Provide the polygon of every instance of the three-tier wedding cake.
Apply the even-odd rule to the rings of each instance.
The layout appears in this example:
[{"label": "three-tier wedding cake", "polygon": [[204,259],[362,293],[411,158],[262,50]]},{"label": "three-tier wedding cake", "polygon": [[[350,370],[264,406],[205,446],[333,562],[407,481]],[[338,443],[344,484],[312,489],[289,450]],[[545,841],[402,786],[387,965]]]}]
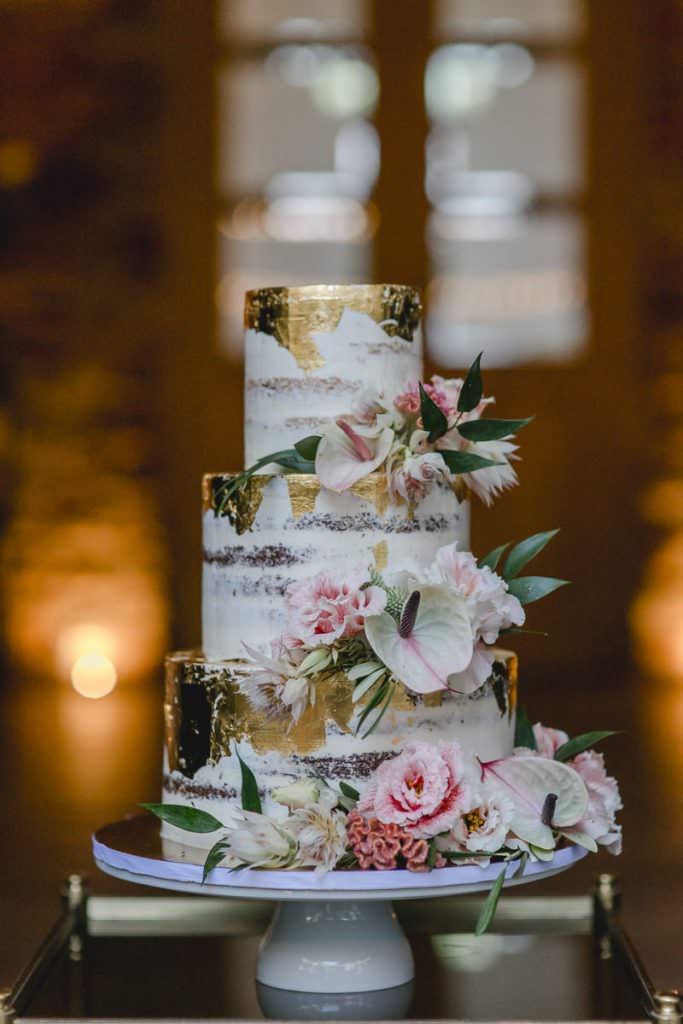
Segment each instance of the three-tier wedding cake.
[{"label": "three-tier wedding cake", "polygon": [[558,841],[617,844],[616,795],[598,823],[581,757],[601,758],[578,741],[517,716],[517,658],[506,648],[509,635],[524,624],[524,606],[556,589],[563,581],[519,574],[556,532],[539,533],[476,560],[468,549],[471,496],[487,503],[515,481],[515,436],[530,420],[500,420],[487,415],[492,399],[483,395],[478,358],[463,379],[423,378],[420,298],[412,288],[394,285],[322,286],[265,289],[247,294],[245,313],[245,471],[205,475],[203,483],[203,651],[175,653],[167,657],[163,804],[155,805],[165,837],[214,848],[207,863],[293,868],[433,868],[465,858],[551,855]]}]

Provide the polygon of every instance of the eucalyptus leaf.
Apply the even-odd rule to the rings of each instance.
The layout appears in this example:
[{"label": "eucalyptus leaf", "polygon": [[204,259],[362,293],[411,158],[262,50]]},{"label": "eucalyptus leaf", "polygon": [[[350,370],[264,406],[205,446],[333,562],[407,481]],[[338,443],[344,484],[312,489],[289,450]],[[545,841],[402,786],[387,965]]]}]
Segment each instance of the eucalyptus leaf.
[{"label": "eucalyptus leaf", "polygon": [[241,790],[241,800],[243,809],[249,811],[257,813],[262,813],[262,807],[254,774],[246,764],[236,749],[237,756],[240,764],[242,785]]},{"label": "eucalyptus leaf", "polygon": [[225,828],[224,824],[212,815],[204,811],[182,805],[151,803],[143,803],[139,805],[151,812],[163,821],[184,830],[196,833],[208,833]]},{"label": "eucalyptus leaf", "polygon": [[472,411],[480,403],[483,391],[480,367],[480,363],[483,351],[476,358],[470,367],[465,378],[458,400],[457,407],[458,412],[465,413]]},{"label": "eucalyptus leaf", "polygon": [[572,759],[580,753],[592,748],[594,745],[611,736],[619,734],[619,731],[609,730],[599,730],[582,734],[569,740],[560,746],[555,752],[554,759],[562,762]]},{"label": "eucalyptus leaf", "polygon": [[518,598],[521,604],[525,605],[541,599],[563,586],[567,585],[569,581],[547,577],[533,576],[517,577],[509,582],[509,592]]},{"label": "eucalyptus leaf", "polygon": [[503,576],[508,581],[517,575],[532,559],[538,555],[560,530],[555,529],[550,531],[535,534],[521,541],[512,548],[506,560]]},{"label": "eucalyptus leaf", "polygon": [[488,929],[494,917],[505,880],[506,874],[506,866],[504,866],[491,889],[475,926],[475,936],[482,936]]},{"label": "eucalyptus leaf", "polygon": [[532,750],[536,750],[537,746],[531,722],[526,713],[523,707],[518,707],[516,714],[514,745],[516,747],[524,747]]},{"label": "eucalyptus leaf", "polygon": [[295,443],[294,448],[301,458],[308,461],[314,461],[316,456],[319,443],[321,439],[320,435],[310,435]]},{"label": "eucalyptus leaf", "polygon": [[457,429],[464,438],[473,442],[499,440],[515,433],[530,423],[535,417],[529,417],[524,419],[510,420],[487,418],[469,421],[459,424]]},{"label": "eucalyptus leaf", "polygon": [[450,471],[454,474],[461,474],[475,472],[480,469],[496,465],[501,465],[502,463],[468,452],[440,449],[439,453],[442,457]]},{"label": "eucalyptus leaf", "polygon": [[208,853],[203,866],[202,880],[203,884],[211,871],[221,863],[228,848],[228,844],[224,840],[220,840],[212,846]]},{"label": "eucalyptus leaf", "polygon": [[448,429],[448,420],[444,413],[428,394],[420,381],[419,387],[421,415],[424,429],[428,431],[428,441],[432,443],[445,434]]},{"label": "eucalyptus leaf", "polygon": [[498,564],[502,555],[509,546],[510,541],[495,548],[477,562],[480,568],[486,567],[486,566],[495,572]]}]

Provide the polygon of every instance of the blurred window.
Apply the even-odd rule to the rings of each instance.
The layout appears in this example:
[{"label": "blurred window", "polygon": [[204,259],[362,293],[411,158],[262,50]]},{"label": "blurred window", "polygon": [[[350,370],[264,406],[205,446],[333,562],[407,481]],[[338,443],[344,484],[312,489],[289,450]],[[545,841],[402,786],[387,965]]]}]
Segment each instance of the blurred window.
[{"label": "blurred window", "polygon": [[372,121],[379,94],[379,82],[372,53],[363,42],[369,4],[355,0],[272,0],[262,4],[247,0],[227,0],[217,6],[224,58],[217,70],[219,231],[219,282],[217,291],[222,343],[228,354],[240,355],[243,293],[246,289],[269,285],[369,279],[372,275],[371,242],[377,220],[370,198],[379,172],[380,152],[378,135]]},{"label": "blurred window", "polygon": [[578,355],[584,347],[587,327],[583,206],[586,198],[584,137],[586,71],[581,51],[582,18],[580,2],[570,0],[439,0],[434,7],[435,44],[425,68],[425,100],[430,126],[426,149],[425,186],[430,206],[427,236],[430,266],[428,334],[433,358],[442,365],[463,366],[485,347],[488,365],[508,366],[533,361],[565,361]]}]

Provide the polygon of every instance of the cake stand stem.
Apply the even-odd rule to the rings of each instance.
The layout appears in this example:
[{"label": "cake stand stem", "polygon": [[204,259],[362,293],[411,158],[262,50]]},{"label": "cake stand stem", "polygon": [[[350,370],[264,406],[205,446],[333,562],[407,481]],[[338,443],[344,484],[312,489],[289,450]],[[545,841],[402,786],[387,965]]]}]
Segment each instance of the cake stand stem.
[{"label": "cake stand stem", "polygon": [[408,982],[414,977],[414,964],[411,949],[389,901],[346,901],[281,901],[261,945],[256,978],[264,985],[293,991],[323,993],[367,992],[396,987]]}]

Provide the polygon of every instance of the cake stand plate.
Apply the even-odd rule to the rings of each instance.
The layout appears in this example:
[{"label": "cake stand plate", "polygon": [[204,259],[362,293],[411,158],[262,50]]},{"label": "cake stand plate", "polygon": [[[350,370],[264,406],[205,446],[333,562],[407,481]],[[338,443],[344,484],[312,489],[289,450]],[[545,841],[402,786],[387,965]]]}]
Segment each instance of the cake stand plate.
[{"label": "cake stand plate", "polygon": [[[246,899],[276,900],[279,904],[260,949],[256,980],[266,986],[294,991],[328,993],[370,992],[404,985],[414,977],[413,955],[394,913],[391,901],[488,891],[502,870],[500,863],[484,868],[469,866],[448,867],[425,873],[407,872],[337,871],[318,876],[312,871],[231,870],[219,867],[211,872],[206,883],[202,883],[202,864],[208,850],[187,847],[161,837],[159,821],[147,814],[108,825],[93,834],[93,856],[101,871],[127,881],[181,892]],[[587,853],[580,847],[559,849],[551,862],[528,862],[521,877],[513,877],[519,864],[509,863],[507,887],[547,878],[572,866]]]}]

